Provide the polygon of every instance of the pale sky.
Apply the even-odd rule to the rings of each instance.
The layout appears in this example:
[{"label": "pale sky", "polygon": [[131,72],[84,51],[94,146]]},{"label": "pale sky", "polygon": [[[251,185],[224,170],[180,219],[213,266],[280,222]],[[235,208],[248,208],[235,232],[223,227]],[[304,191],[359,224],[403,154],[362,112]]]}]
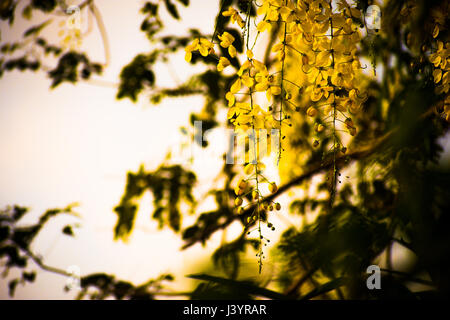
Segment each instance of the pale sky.
[{"label": "pale sky", "polygon": [[[142,163],[150,170],[157,167],[169,149],[169,142],[176,140],[180,126],[187,125],[190,112],[201,110],[203,101],[201,97],[178,100],[168,100],[157,106],[150,106],[145,92],[137,105],[125,100],[115,101],[116,88],[80,83],[76,85],[64,84],[54,90],[49,90],[50,82],[43,73],[13,72],[4,75],[0,82],[0,148],[2,152],[0,159],[0,207],[15,204],[30,207],[34,218],[49,208],[62,207],[74,202],[81,203],[77,210],[81,215],[81,228],[75,229],[76,239],[61,235],[60,229],[68,222],[76,222],[74,218],[57,218],[36,241],[35,251],[43,255],[47,264],[64,269],[72,265],[79,265],[82,274],[104,271],[138,283],[165,272],[176,273],[178,283],[188,267],[199,261],[200,245],[179,254],[182,243],[170,230],[157,231],[157,222],[151,219],[150,195],[143,198],[134,233],[127,244],[113,241],[113,228],[117,219],[113,209],[119,202],[124,190],[126,171],[136,171]],[[111,64],[100,79],[116,83],[122,66],[130,62],[137,53],[151,51],[151,45],[139,28],[144,16],[138,13],[144,1],[101,0],[96,3],[102,15],[111,46]],[[166,32],[184,34],[191,26],[212,34],[218,1],[196,1],[187,9],[180,10],[184,22],[171,21]],[[36,284],[17,287],[15,298],[71,298],[73,294],[63,294],[66,278],[39,271]],[[93,61],[103,61],[103,50],[98,32],[95,28],[83,42],[82,49],[87,51]],[[197,69],[188,67],[183,58],[185,53],[181,52],[172,62],[172,67],[178,77],[183,80]],[[1,22],[2,41],[17,39],[29,25],[18,19],[13,33]],[[159,85],[174,85],[166,65],[160,65],[157,70]],[[7,282],[0,278],[0,298],[7,298]],[[58,23],[53,23],[51,32],[58,32]],[[209,179],[205,173],[201,180]]]}]

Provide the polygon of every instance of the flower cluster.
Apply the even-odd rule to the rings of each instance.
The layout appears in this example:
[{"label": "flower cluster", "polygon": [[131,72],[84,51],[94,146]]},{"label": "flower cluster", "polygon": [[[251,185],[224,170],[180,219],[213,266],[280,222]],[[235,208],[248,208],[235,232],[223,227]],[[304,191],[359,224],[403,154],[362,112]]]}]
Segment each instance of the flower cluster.
[{"label": "flower cluster", "polygon": [[190,62],[192,58],[192,52],[197,51],[199,51],[200,54],[205,57],[212,53],[214,53],[214,46],[211,42],[204,38],[196,38],[192,43],[185,48],[185,61]]},{"label": "flower cluster", "polygon": [[[446,41],[445,45],[442,41],[437,41],[437,48],[435,52],[429,56],[429,61],[433,64],[435,68],[433,72],[433,78],[436,85],[436,93],[439,95],[443,94],[445,96],[444,101],[444,106],[442,111],[443,115],[448,122],[450,122],[450,96],[449,92],[450,84],[450,77],[449,73],[450,69],[450,43]],[[433,37],[438,36],[434,32]]]},{"label": "flower cluster", "polygon": [[280,79],[276,81],[279,90],[274,91],[279,94],[277,112],[280,123],[289,117],[286,113],[296,111],[304,112],[313,122],[316,136],[312,142],[312,147],[318,147],[322,137],[331,137],[331,145],[329,149],[334,159],[333,173],[331,181],[331,195],[334,191],[337,171],[335,160],[338,152],[345,153],[347,149],[342,142],[340,132],[346,132],[351,136],[356,136],[357,130],[354,119],[367,98],[357,80],[362,68],[358,56],[358,45],[361,39],[360,29],[361,14],[359,10],[351,6],[344,0],[335,2],[323,0],[300,0],[296,1],[274,0],[264,0],[257,13],[263,19],[256,25],[259,32],[271,31],[277,24],[280,30],[278,43],[273,46],[272,51],[276,53],[276,73]]},{"label": "flower cluster", "polygon": [[63,19],[59,24],[60,29],[58,33],[58,35],[61,39],[60,44],[63,48],[71,50],[78,49],[82,44],[82,37],[81,30],[73,25],[70,29],[67,25],[67,21]]},{"label": "flower cluster", "polygon": [[[277,193],[277,185],[263,176],[264,164],[260,161],[266,154],[258,147],[261,140],[271,137],[273,130],[278,130],[278,163],[281,159],[283,132],[286,126],[290,127],[290,113],[299,112],[312,119],[317,134],[331,134],[331,150],[335,158],[337,152],[345,152],[338,133],[344,129],[352,136],[356,135],[357,129],[352,118],[360,109],[366,98],[358,87],[356,77],[361,68],[357,53],[361,37],[357,23],[361,19],[359,10],[350,6],[345,0],[338,1],[338,5],[333,8],[334,2],[323,0],[263,0],[258,6],[255,22],[250,24],[250,10],[244,19],[237,10],[230,8],[222,12],[223,16],[228,17],[242,29],[247,50],[245,59],[235,74],[235,78],[225,97],[229,108],[227,116],[237,132],[250,132],[247,164],[244,169],[245,178],[240,179],[235,189],[236,197],[235,202],[237,214],[243,214],[247,205],[255,210],[246,218],[249,226],[257,223],[260,239],[264,239],[261,233],[262,212],[282,209],[280,204],[267,201],[261,191],[261,183],[267,184],[269,193]],[[272,31],[277,26],[279,40],[271,48],[276,57],[264,62],[256,58],[252,49],[261,33]],[[205,39],[197,39],[186,48],[186,60],[190,61],[193,52],[198,50],[203,57],[214,52],[214,44]],[[228,51],[230,58],[236,58],[235,38],[228,31],[218,35],[219,45]],[[231,64],[227,57],[218,57],[217,71],[222,71]],[[253,38],[249,35],[254,23],[258,34]],[[318,137],[312,145],[317,147],[320,143]],[[261,264],[262,250],[259,254]]]}]

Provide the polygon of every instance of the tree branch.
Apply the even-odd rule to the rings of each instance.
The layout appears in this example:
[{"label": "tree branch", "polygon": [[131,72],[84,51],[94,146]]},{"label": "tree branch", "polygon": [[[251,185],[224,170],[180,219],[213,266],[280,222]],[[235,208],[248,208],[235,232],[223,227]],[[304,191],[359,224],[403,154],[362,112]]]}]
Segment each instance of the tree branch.
[{"label": "tree branch", "polygon": [[[334,165],[334,161],[333,157],[330,157],[322,162],[317,162],[313,164],[302,174],[283,185],[279,187],[278,191],[264,198],[262,201],[270,202],[277,197],[291,188],[302,183],[304,181],[328,169]],[[393,129],[381,137],[375,140],[373,143],[355,150],[355,151],[336,157],[336,163],[341,166],[350,164],[350,160],[356,160],[364,158],[372,154],[380,148],[392,135],[397,130]],[[255,208],[255,205],[249,207],[240,215],[235,215],[230,217],[223,223],[210,228],[208,235],[201,235],[190,239],[182,246],[182,250],[186,249],[200,241],[204,241],[216,231],[226,228],[233,222],[252,213]]]},{"label": "tree branch", "polygon": [[[47,265],[43,262],[41,258],[37,256],[28,250],[24,250],[26,255],[35,262],[38,267],[45,271],[51,272],[57,274],[68,277],[72,277],[73,274],[61,269]],[[171,292],[147,291],[147,293],[153,296],[190,296],[192,292]],[[135,286],[136,288],[145,287],[149,286],[153,280],[150,280],[142,285]]]},{"label": "tree branch", "polygon": [[104,23],[102,18],[100,12],[94,3],[89,2],[89,8],[93,14],[97,22],[97,24],[101,37],[103,45],[105,58],[105,62],[102,66],[107,67],[110,63],[110,49],[108,37]]},{"label": "tree branch", "polygon": [[[351,161],[362,159],[374,153],[388,141],[399,128],[395,127],[379,138],[368,144],[346,154],[341,155],[337,157],[330,156],[323,161],[311,164],[302,174],[283,185],[278,188],[278,191],[260,200],[270,202],[286,191],[295,186],[300,184],[304,181],[311,178],[317,174],[329,169],[336,163],[336,166],[345,166],[351,163]],[[186,249],[198,242],[207,240],[213,233],[227,227],[236,220],[243,218],[251,214],[255,210],[255,205],[251,205],[240,215],[234,215],[230,217],[224,222],[216,226],[212,226],[208,228],[208,234],[203,234],[190,239],[182,246],[182,250]],[[434,114],[435,108],[431,107],[419,116],[417,120],[422,120]]]}]

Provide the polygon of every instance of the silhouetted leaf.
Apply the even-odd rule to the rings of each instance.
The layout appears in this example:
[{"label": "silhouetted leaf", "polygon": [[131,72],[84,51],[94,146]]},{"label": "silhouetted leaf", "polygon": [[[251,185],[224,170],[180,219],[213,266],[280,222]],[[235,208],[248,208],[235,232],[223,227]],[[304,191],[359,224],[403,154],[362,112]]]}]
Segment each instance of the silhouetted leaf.
[{"label": "silhouetted leaf", "polygon": [[132,100],[133,102],[137,101],[138,94],[146,87],[152,87],[155,81],[155,77],[154,73],[151,69],[153,62],[154,64],[155,58],[150,55],[138,54],[133,60],[133,61],[122,69],[120,76],[121,81],[117,95],[117,99],[128,98]]},{"label": "silhouetted leaf", "polygon": [[12,297],[14,296],[16,288],[19,282],[19,279],[16,279],[9,281],[8,286],[9,292],[9,296]]},{"label": "silhouetted leaf", "polygon": [[186,276],[189,278],[206,281],[209,281],[217,283],[221,285],[227,286],[234,287],[241,291],[245,292],[252,295],[260,296],[273,299],[286,299],[288,298],[284,295],[274,291],[259,287],[256,285],[248,281],[242,281],[232,280],[204,274],[193,274]]},{"label": "silhouetted leaf", "polygon": [[33,35],[35,35],[39,34],[39,32],[49,24],[51,23],[51,20],[48,20],[38,25],[34,26],[30,28],[24,32],[23,36],[26,37]]},{"label": "silhouetted leaf", "polygon": [[62,231],[65,235],[72,236],[74,236],[74,234],[71,226],[69,225],[67,226],[65,226]]},{"label": "silhouetted leaf", "polygon": [[313,290],[300,298],[300,300],[308,300],[318,296],[324,293],[334,290],[338,288],[344,284],[345,280],[344,278],[340,278],[328,282]]},{"label": "silhouetted leaf", "polygon": [[178,2],[182,3],[184,6],[188,6],[190,1],[188,0],[178,0]]},{"label": "silhouetted leaf", "polygon": [[166,7],[168,11],[172,16],[174,18],[178,20],[180,18],[176,5],[175,5],[169,0],[164,0]]}]

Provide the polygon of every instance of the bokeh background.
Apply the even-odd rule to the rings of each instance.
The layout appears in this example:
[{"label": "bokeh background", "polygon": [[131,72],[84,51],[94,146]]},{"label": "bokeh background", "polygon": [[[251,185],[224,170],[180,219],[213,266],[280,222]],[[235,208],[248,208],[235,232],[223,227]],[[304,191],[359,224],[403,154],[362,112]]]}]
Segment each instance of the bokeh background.
[{"label": "bokeh background", "polygon": [[[61,217],[50,223],[35,242],[34,250],[44,255],[46,264],[65,269],[73,265],[79,266],[82,274],[107,271],[137,284],[163,273],[173,273],[177,279],[172,288],[180,291],[192,289],[192,283],[183,276],[201,265],[208,265],[211,251],[221,241],[220,234],[215,234],[204,249],[199,244],[181,252],[181,239],[169,229],[158,230],[156,221],[150,219],[151,200],[148,194],[142,199],[134,230],[128,242],[113,241],[113,232],[117,217],[113,210],[124,192],[127,171],[137,171],[142,164],[148,169],[156,168],[172,148],[176,148],[182,138],[180,127],[187,125],[190,112],[200,112],[203,102],[202,96],[179,99],[165,99],[159,106],[152,106],[145,97],[134,104],[128,100],[119,101],[115,99],[120,69],[139,53],[149,51],[151,44],[143,33],[138,31],[142,20],[139,11],[145,1],[138,0],[100,0],[95,3],[101,12],[108,35],[110,47],[110,61],[102,76],[75,85],[64,84],[54,90],[49,89],[49,80],[43,72],[36,73],[15,71],[4,75],[0,83],[0,207],[15,204],[29,207],[32,213],[26,218],[32,221],[48,208],[63,207],[71,203],[79,203],[75,210],[80,217]],[[188,8],[179,8],[183,20],[170,22],[166,27],[166,34],[183,35],[187,29],[194,27],[206,33],[213,33],[214,17],[218,10],[218,1],[196,0]],[[65,277],[38,270],[37,282],[18,288],[15,295],[16,299],[72,299],[77,292],[64,292]],[[186,79],[201,68],[185,64],[183,52],[179,52],[165,64],[157,64],[158,84],[168,86]],[[83,41],[81,47],[94,61],[105,61],[104,52],[99,32],[95,28]],[[194,168],[198,175],[199,187],[195,192],[200,195],[211,187],[211,181],[221,166],[220,162],[210,161],[206,166]],[[11,30],[5,21],[0,22],[2,42],[19,38],[29,25],[19,17]],[[75,237],[67,237],[61,233],[61,227],[68,222],[80,223],[80,227],[75,229]],[[440,140],[444,150],[440,163],[450,163],[450,137]],[[6,279],[0,278],[0,299],[9,299]],[[394,247],[395,260],[403,261],[408,252]],[[48,38],[58,41],[56,22],[48,31]],[[292,225],[294,217],[282,217],[279,224],[287,226]],[[42,21],[38,12],[33,19]]]}]

